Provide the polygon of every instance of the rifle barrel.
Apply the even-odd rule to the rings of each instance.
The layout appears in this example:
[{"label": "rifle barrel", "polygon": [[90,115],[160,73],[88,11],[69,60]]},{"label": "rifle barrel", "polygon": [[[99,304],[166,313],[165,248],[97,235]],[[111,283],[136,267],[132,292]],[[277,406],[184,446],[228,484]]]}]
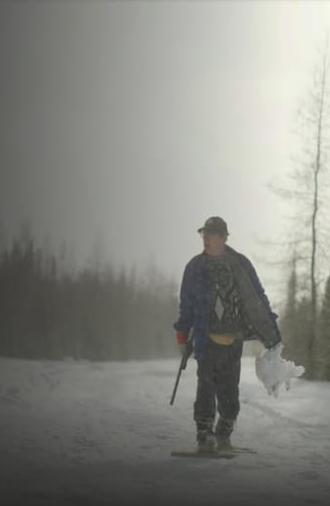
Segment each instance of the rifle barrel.
[{"label": "rifle barrel", "polygon": [[177,389],[179,382],[182,370],[184,369],[184,363],[185,357],[183,356],[180,363],[179,369],[177,374],[175,383],[172,395],[170,402],[170,405],[173,405],[176,394]]}]

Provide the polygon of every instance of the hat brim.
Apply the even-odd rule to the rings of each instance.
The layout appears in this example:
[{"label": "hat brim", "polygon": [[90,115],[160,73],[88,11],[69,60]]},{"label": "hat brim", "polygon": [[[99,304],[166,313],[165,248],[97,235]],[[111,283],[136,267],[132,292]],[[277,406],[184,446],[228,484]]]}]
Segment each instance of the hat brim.
[{"label": "hat brim", "polygon": [[202,227],[197,230],[198,233],[204,232],[202,231],[217,233],[229,235],[228,231],[215,229],[209,228],[209,229],[205,227]]}]

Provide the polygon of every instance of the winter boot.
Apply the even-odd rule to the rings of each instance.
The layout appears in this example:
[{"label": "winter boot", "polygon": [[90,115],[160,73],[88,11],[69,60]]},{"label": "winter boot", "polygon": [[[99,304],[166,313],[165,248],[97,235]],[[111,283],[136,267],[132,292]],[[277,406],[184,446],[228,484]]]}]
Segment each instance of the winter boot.
[{"label": "winter boot", "polygon": [[217,451],[228,451],[233,450],[232,444],[231,443],[230,436],[221,436],[217,435],[216,438]]},{"label": "winter boot", "polygon": [[218,451],[225,450],[231,450],[232,448],[230,438],[233,428],[235,420],[233,419],[224,418],[220,417],[218,421],[216,426],[215,435],[217,446]]},{"label": "winter boot", "polygon": [[208,430],[198,430],[197,433],[197,437],[198,451],[201,452],[214,452],[216,449],[216,444],[215,437],[213,432]]},{"label": "winter boot", "polygon": [[197,424],[197,433],[196,440],[197,438],[198,451],[203,452],[210,452],[215,451],[216,447],[216,443],[214,433],[212,429],[214,423],[210,421],[197,421],[196,426]]}]

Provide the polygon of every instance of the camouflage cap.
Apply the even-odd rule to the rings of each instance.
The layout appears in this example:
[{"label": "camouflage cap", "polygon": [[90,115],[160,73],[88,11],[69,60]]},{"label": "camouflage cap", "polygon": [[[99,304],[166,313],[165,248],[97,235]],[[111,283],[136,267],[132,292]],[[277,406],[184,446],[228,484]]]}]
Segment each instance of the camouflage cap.
[{"label": "camouflage cap", "polygon": [[211,217],[206,220],[204,226],[198,229],[198,233],[204,232],[217,232],[221,234],[225,234],[229,235],[227,224],[221,217],[215,216],[216,217]]}]

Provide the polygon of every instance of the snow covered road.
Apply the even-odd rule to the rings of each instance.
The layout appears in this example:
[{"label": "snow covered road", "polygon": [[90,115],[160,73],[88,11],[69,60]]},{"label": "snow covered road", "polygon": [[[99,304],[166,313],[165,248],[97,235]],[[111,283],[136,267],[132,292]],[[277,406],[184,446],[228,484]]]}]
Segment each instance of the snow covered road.
[{"label": "snow covered road", "polygon": [[254,359],[245,356],[242,361],[242,372],[240,390],[241,410],[233,438],[233,444],[253,447],[259,452],[255,455],[243,455],[231,460],[194,460],[170,457],[171,448],[191,448],[195,443],[195,430],[192,414],[196,383],[196,362],[192,358],[182,376],[174,406],[169,404],[179,360],[140,361],[95,363],[84,361],[30,361],[0,358],[0,427],[1,505],[45,506],[166,504],[199,505],[324,505],[330,503],[330,384],[295,379],[289,392],[281,389],[279,399],[270,398],[254,373]]}]

